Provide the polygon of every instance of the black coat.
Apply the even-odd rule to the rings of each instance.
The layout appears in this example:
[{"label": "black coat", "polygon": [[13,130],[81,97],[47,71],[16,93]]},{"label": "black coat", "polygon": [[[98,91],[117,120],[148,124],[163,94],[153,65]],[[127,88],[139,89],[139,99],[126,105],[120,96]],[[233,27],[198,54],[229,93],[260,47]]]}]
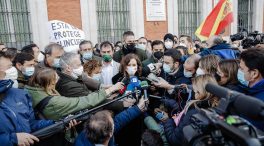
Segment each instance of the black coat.
[{"label": "black coat", "polygon": [[75,97],[86,96],[91,92],[82,81],[83,80],[78,79],[74,79],[74,78],[64,73],[60,72],[58,74],[60,77],[56,85],[56,89],[62,96],[71,97]]}]

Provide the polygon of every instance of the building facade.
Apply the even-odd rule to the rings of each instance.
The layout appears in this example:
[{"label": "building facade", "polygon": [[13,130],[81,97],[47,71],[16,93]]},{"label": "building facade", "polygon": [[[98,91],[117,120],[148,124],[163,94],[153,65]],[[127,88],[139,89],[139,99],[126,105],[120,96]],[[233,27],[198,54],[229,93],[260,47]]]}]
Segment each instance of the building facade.
[{"label": "building facade", "polygon": [[[22,46],[33,42],[39,45],[42,50],[45,45],[49,43],[47,24],[49,20],[61,20],[81,29],[85,32],[86,39],[90,40],[94,43],[99,43],[106,40],[113,42],[115,42],[122,39],[122,33],[127,30],[132,30],[137,38],[144,36],[150,40],[159,39],[163,39],[163,36],[168,32],[176,35],[187,34],[195,38],[194,33],[196,29],[211,11],[219,0],[159,0],[160,2],[164,2],[166,19],[162,21],[147,21],[147,3],[151,0],[1,0],[0,5],[0,42],[5,43],[7,46],[20,48]],[[264,32],[264,0],[231,0],[233,9],[234,18],[234,22],[225,29],[224,35],[227,36],[238,32],[244,28],[250,31],[256,30],[260,32]]]}]

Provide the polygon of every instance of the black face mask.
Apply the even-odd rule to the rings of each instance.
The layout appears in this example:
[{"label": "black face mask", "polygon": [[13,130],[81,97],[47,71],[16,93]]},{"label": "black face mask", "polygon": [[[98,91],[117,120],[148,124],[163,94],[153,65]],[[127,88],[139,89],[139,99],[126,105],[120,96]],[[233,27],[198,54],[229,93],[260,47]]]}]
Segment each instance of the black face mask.
[{"label": "black face mask", "polygon": [[155,58],[159,60],[163,57],[164,53],[160,51],[156,51],[158,52],[154,52],[153,54]]},{"label": "black face mask", "polygon": [[125,54],[134,53],[136,49],[135,46],[135,44],[134,43],[131,43],[124,45],[123,49],[124,48],[123,50]]},{"label": "black face mask", "polygon": [[221,78],[216,72],[214,76],[217,82],[220,82],[221,80]]}]

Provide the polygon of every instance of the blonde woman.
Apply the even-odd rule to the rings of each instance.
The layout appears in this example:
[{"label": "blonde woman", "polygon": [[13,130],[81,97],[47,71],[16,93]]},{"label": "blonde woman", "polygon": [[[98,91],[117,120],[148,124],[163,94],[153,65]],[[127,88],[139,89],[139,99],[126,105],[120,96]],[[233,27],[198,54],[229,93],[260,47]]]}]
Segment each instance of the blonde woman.
[{"label": "blonde woman", "polygon": [[197,70],[196,71],[196,76],[207,74],[215,75],[217,71],[217,67],[220,60],[220,58],[218,56],[214,55],[208,55],[206,56],[201,58],[199,62],[199,66]]},{"label": "blonde woman", "polygon": [[61,96],[55,88],[55,86],[59,78],[59,77],[56,72],[52,69],[48,68],[43,68],[45,69],[39,69],[33,76],[30,82],[29,81],[29,86],[26,86],[25,88],[31,96],[33,101],[33,107],[35,107],[44,99],[48,97],[50,97],[48,104],[44,107],[43,112],[44,116],[48,119],[57,120],[72,113],[78,112],[79,111],[85,109],[91,108],[96,106],[105,100],[107,96],[116,91],[123,88],[123,87],[122,83],[118,83],[105,90],[106,89],[101,89],[97,92],[93,92],[85,96],[76,97],[72,98],[70,97]]},{"label": "blonde woman", "polygon": [[208,108],[216,106],[218,103],[218,99],[204,89],[207,83],[210,83],[217,84],[217,82],[213,76],[208,74],[205,75],[201,75],[192,79],[193,89],[195,93],[195,100],[192,100],[186,103],[186,105],[183,110],[178,115],[174,115],[173,117],[169,119],[163,120],[164,124],[164,131],[167,139],[171,146],[172,145],[181,145],[183,141],[184,137],[183,136],[183,128],[188,125],[190,124],[190,117],[194,114],[198,112],[197,108]]}]

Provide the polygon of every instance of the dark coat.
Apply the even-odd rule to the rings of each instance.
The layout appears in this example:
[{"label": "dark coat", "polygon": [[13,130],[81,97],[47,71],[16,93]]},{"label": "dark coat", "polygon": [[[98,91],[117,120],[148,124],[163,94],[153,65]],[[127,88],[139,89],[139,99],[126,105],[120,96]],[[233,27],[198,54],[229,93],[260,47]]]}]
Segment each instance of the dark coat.
[{"label": "dark coat", "polygon": [[[114,135],[116,134],[124,127],[130,122],[138,117],[141,113],[140,109],[136,106],[132,106],[134,107],[129,108],[118,114],[114,117]],[[75,146],[93,146],[94,144],[88,140],[85,133],[87,132],[83,131],[77,138],[75,142]],[[108,145],[109,146],[115,146],[114,139],[112,136]]]},{"label": "dark coat", "polygon": [[[124,53],[123,49],[125,48],[121,49],[118,51],[114,53],[113,57],[114,61],[118,62],[120,63],[123,57],[124,56],[128,54]],[[143,61],[147,59],[147,56],[145,51],[137,48],[135,48],[135,50],[134,54],[137,55],[141,62],[142,61]]]},{"label": "dark coat", "polygon": [[56,85],[56,89],[62,96],[71,97],[75,97],[86,96],[91,92],[87,87],[82,81],[81,79],[75,79],[72,77],[64,73],[60,72],[58,72],[58,74],[60,77]]}]

